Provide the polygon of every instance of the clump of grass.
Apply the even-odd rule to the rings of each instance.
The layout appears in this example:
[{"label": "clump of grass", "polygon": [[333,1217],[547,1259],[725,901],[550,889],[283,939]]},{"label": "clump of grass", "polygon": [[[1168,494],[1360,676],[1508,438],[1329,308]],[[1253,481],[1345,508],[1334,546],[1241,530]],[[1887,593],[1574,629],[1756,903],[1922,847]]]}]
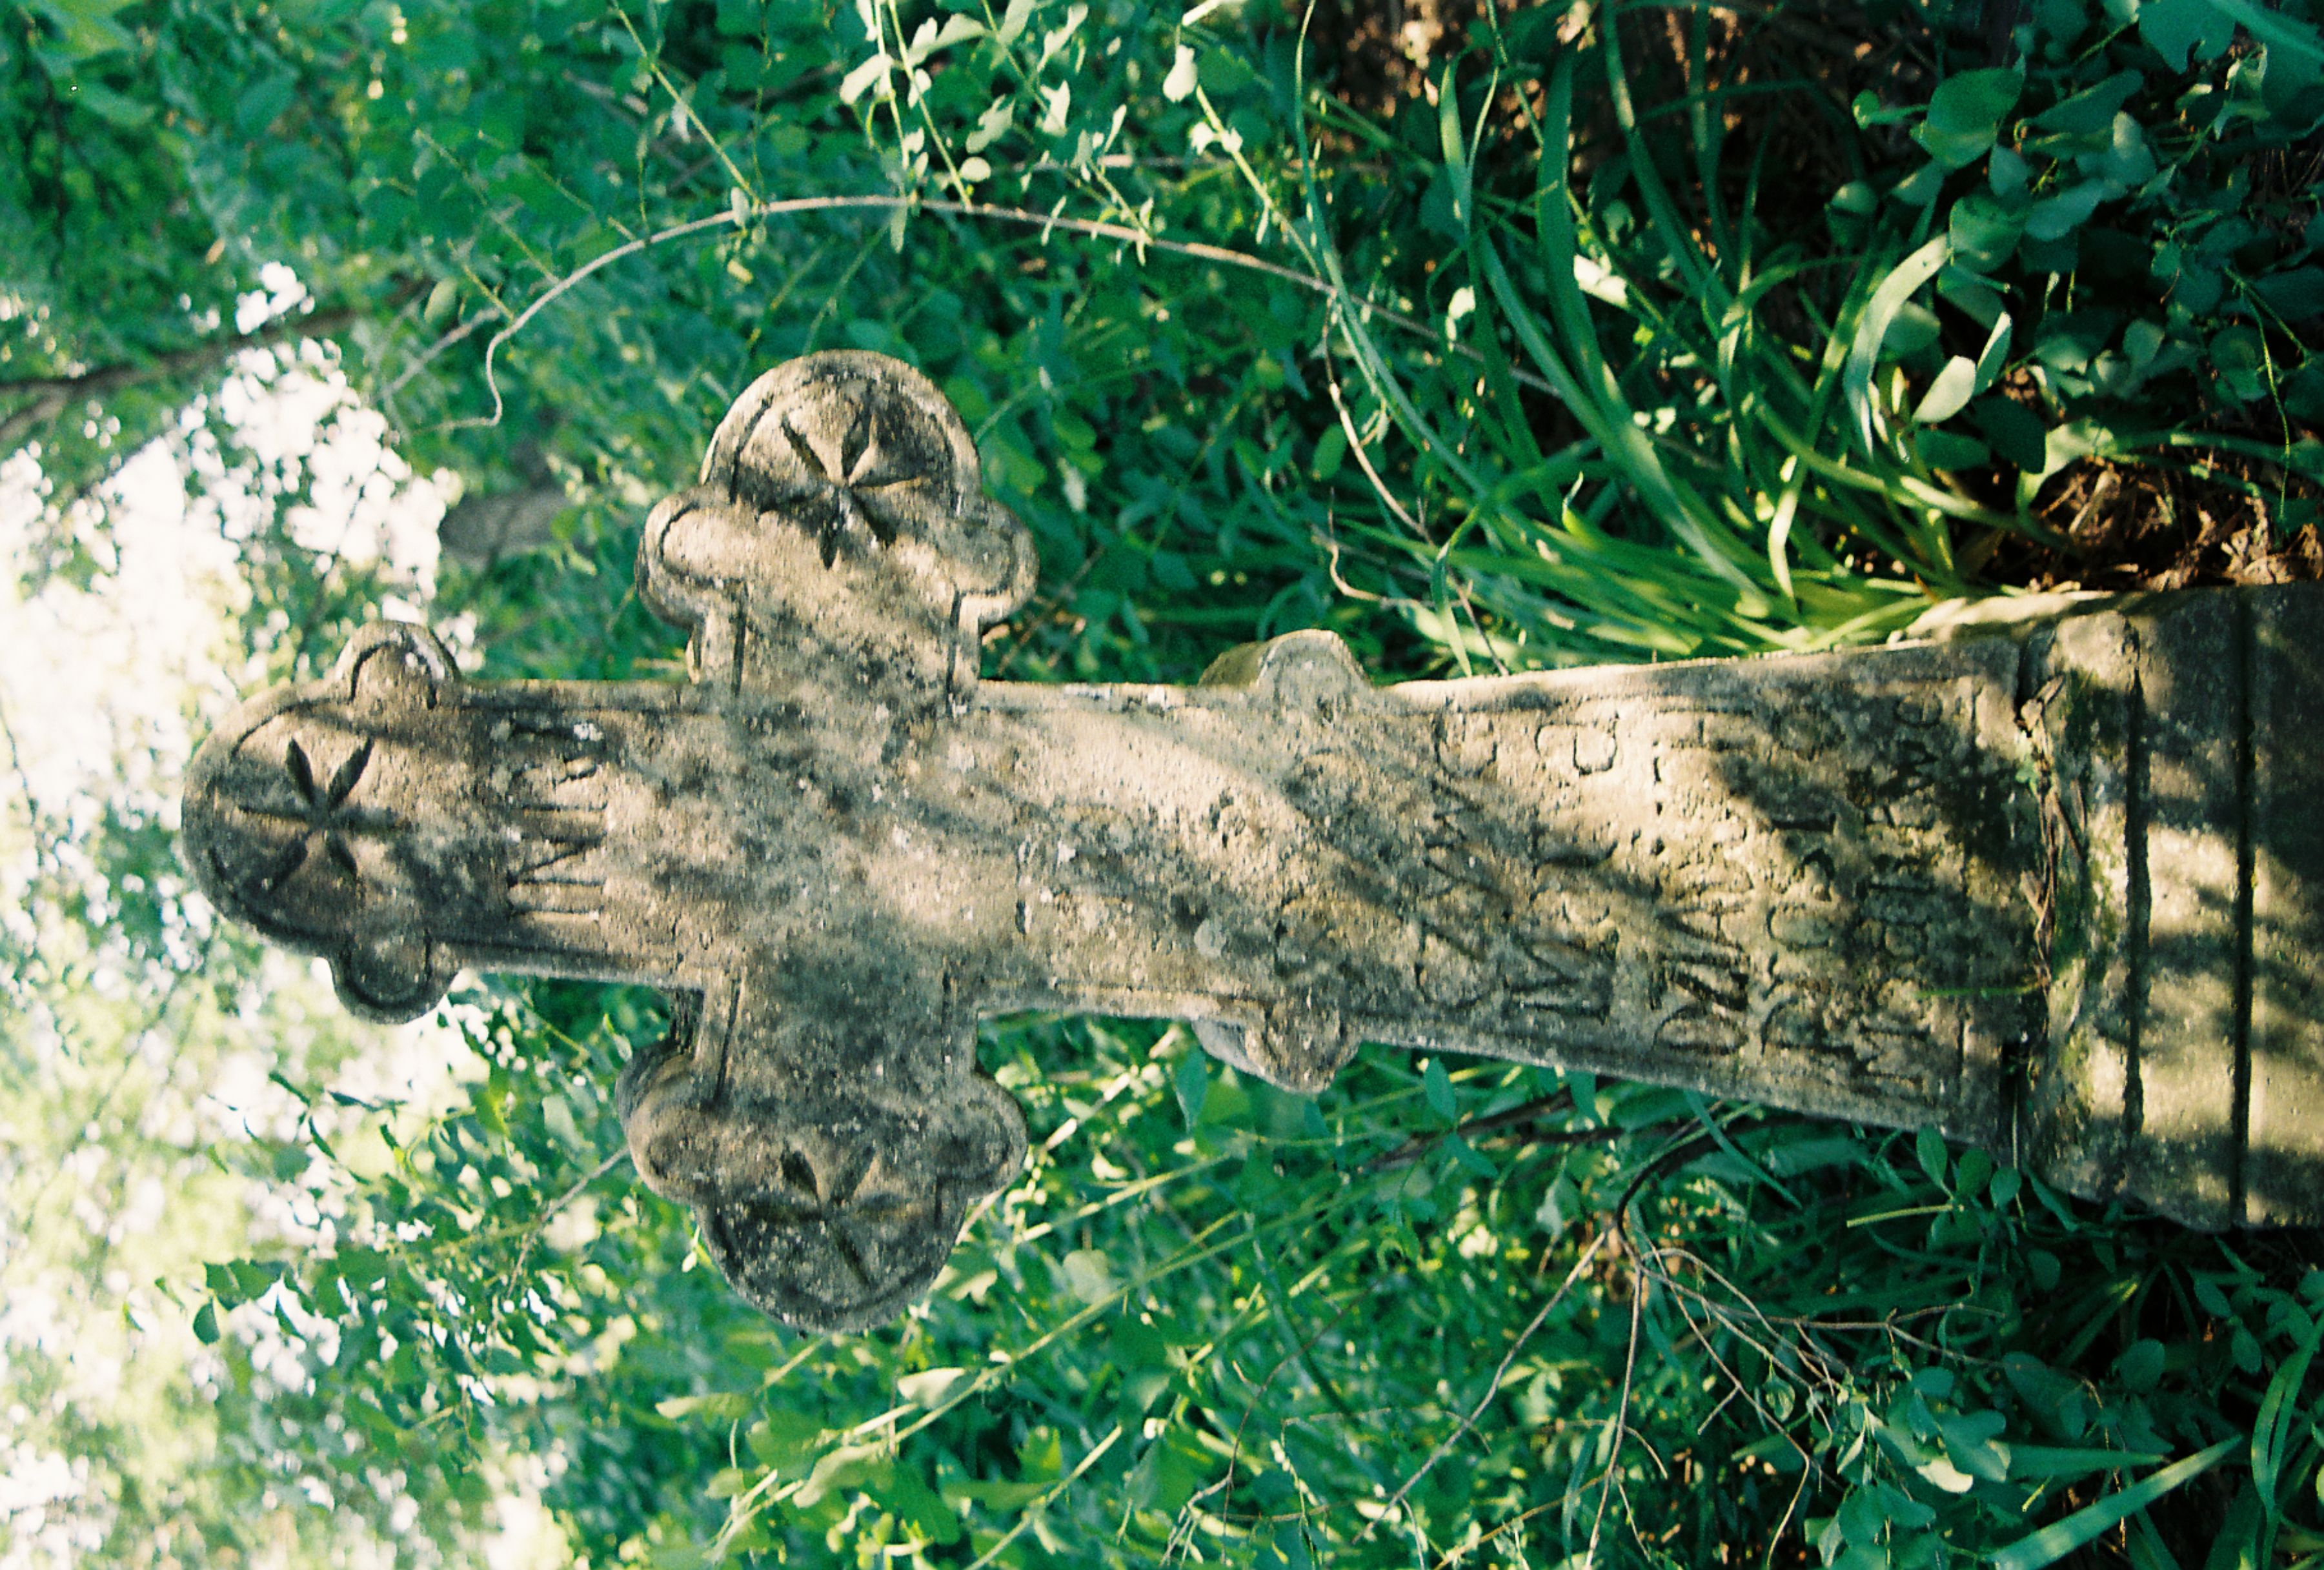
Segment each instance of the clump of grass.
[{"label": "clump of grass", "polygon": [[[2249,166],[2318,118],[2306,89],[2203,122],[2204,83],[2179,97],[2148,89],[2125,60],[2153,55],[2139,29],[2099,31],[2064,6],[2027,25],[2015,45],[2039,57],[2016,69],[1962,66],[1960,41],[1932,34],[1938,79],[1925,108],[1886,106],[1869,91],[1828,109],[1876,131],[1915,122],[1882,169],[1875,139],[1848,137],[1862,173],[1827,194],[1767,189],[1768,134],[1748,143],[1739,182],[1728,172],[1730,121],[1755,117],[1743,84],[1710,79],[1709,13],[1696,13],[1677,57],[1684,78],[1655,135],[1632,101],[1635,70],[1613,11],[1531,64],[1552,18],[1528,12],[1445,69],[1434,87],[1434,145],[1424,198],[1425,281],[1449,346],[1420,366],[1351,302],[1369,289],[1410,309],[1387,248],[1357,242],[1369,271],[1347,264],[1337,238],[1375,217],[1308,161],[1295,183],[1304,221],[1285,229],[1336,285],[1333,337],[1361,377],[1353,415],[1333,384],[1333,451],[1399,439],[1359,466],[1379,497],[1379,522],[1349,525],[1415,622],[1464,667],[1811,648],[1893,634],[1939,598],[1991,591],[1985,569],[2006,540],[2070,560],[2078,547],[2044,516],[2044,486],[2077,462],[2188,464],[2244,487],[2218,462],[2273,464],[2275,523],[2287,535],[2314,517],[2319,446],[2307,429],[2319,374],[2298,325],[2324,306],[2307,237],[2255,260],[2275,269],[2227,292],[2219,273],[2186,273],[2181,244],[2208,185],[2232,197]],[[1408,164],[1423,164],[1413,145],[1326,109],[1324,122]],[[2152,278],[2126,278],[2116,254],[2142,224],[2153,247]],[[2258,62],[2297,78],[2310,37],[2289,34]],[[1583,145],[1575,94],[1596,78],[1602,140]],[[2311,191],[2280,205],[2320,232]],[[2236,163],[2223,158],[2230,124],[2246,125]],[[2264,358],[2285,373],[2264,386],[2255,368]],[[2253,55],[2226,73],[2249,86]],[[2111,208],[2131,233],[2092,221]]]}]

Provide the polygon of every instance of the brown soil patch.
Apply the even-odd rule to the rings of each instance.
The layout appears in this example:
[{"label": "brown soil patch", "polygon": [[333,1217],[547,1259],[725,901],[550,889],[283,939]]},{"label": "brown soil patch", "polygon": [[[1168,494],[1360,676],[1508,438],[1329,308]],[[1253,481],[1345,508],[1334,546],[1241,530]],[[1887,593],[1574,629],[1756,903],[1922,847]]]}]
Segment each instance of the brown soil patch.
[{"label": "brown soil patch", "polygon": [[1997,550],[1984,574],[1992,582],[2042,589],[2145,590],[2324,580],[2324,540],[2315,522],[2319,487],[2268,464],[2246,460],[2220,471],[2232,477],[2210,478],[2155,467],[2086,460],[2069,468],[2046,488],[2037,515],[2075,544],[2071,553],[2010,540]]}]

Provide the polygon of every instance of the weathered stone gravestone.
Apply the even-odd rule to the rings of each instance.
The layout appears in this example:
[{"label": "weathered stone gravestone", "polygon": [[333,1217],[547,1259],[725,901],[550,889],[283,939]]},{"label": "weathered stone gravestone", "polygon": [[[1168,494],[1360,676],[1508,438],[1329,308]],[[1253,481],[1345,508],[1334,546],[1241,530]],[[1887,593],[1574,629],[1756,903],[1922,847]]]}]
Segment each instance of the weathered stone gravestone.
[{"label": "weathered stone gravestone", "polygon": [[1009,1180],[1025,1150],[1019,1113],[973,1058],[977,1017],[1029,1006],[1193,1020],[1211,1052],[1287,1089],[1320,1090],[1362,1040],[1570,1067],[1892,1126],[1932,1125],[2086,1196],[2132,1196],[2193,1226],[2324,1223],[2324,591],[2190,594],[1976,639],[1827,655],[1370,686],[1334,635],[1301,632],[1223,656],[1196,688],[980,682],[979,632],[1024,603],[1037,568],[1025,531],[984,494],[968,432],[925,378],[891,359],[843,352],[794,360],[755,383],[717,429],[698,485],[654,509],[640,548],[640,591],[691,636],[691,684],[466,683],[427,633],[388,624],[359,637],[328,679],[258,697],[207,743],[193,764],[184,817],[189,857],[219,906],[282,943],[327,958],[349,1006],[384,1020],[428,1010],[462,966],[645,982],[678,992],[692,1026],[630,1067],[620,1089],[630,1147],[649,1186],[691,1204],[729,1279],[770,1313],[819,1329],[873,1325],[926,1291],[975,1199]]}]

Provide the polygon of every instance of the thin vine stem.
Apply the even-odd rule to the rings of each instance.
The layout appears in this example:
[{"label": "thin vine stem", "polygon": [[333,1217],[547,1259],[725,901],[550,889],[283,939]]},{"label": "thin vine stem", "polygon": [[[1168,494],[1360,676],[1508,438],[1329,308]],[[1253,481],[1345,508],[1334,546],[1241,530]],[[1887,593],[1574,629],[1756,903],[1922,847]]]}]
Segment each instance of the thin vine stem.
[{"label": "thin vine stem", "polygon": [[[612,248],[558,278],[494,334],[486,345],[484,371],[493,402],[492,414],[444,422],[439,430],[497,427],[505,413],[504,397],[497,380],[496,358],[500,348],[551,304],[597,272],[653,247],[724,228],[739,228],[767,218],[816,212],[916,210],[1038,227],[1045,233],[1060,230],[1229,265],[1294,283],[1332,300],[1338,307],[1378,318],[1444,348],[1434,329],[1418,319],[1362,298],[1333,281],[1224,246],[1164,238],[1126,225],[987,204],[894,195],[854,195],[797,198],[734,205],[714,215],[679,223]],[[475,329],[465,324],[428,350],[422,364]],[[1457,344],[1448,352],[1482,365],[1483,356]],[[1544,392],[1554,392],[1547,383],[1520,374],[1518,378]]]}]

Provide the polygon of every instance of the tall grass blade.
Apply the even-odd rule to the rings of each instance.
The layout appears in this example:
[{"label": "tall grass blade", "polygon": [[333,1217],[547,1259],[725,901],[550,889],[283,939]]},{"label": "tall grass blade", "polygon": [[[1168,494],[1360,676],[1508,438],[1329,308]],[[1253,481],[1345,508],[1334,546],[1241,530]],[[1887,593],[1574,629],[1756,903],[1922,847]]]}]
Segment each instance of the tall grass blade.
[{"label": "tall grass blade", "polygon": [[2092,1504],[2021,1539],[1996,1554],[1989,1563],[1993,1570],[2040,1570],[2093,1541],[2128,1517],[2209,1469],[2236,1447],[2240,1439],[2232,1436],[2162,1469],[2132,1486],[2106,1496]]},{"label": "tall grass blade", "polygon": [[1858,328],[1843,382],[1851,410],[1856,415],[1858,435],[1868,456],[1877,455],[1884,434],[1871,383],[1880,348],[1890,326],[1910,297],[1935,276],[1950,254],[1950,241],[1941,236],[1917,249],[1893,268],[1875,290]]}]

